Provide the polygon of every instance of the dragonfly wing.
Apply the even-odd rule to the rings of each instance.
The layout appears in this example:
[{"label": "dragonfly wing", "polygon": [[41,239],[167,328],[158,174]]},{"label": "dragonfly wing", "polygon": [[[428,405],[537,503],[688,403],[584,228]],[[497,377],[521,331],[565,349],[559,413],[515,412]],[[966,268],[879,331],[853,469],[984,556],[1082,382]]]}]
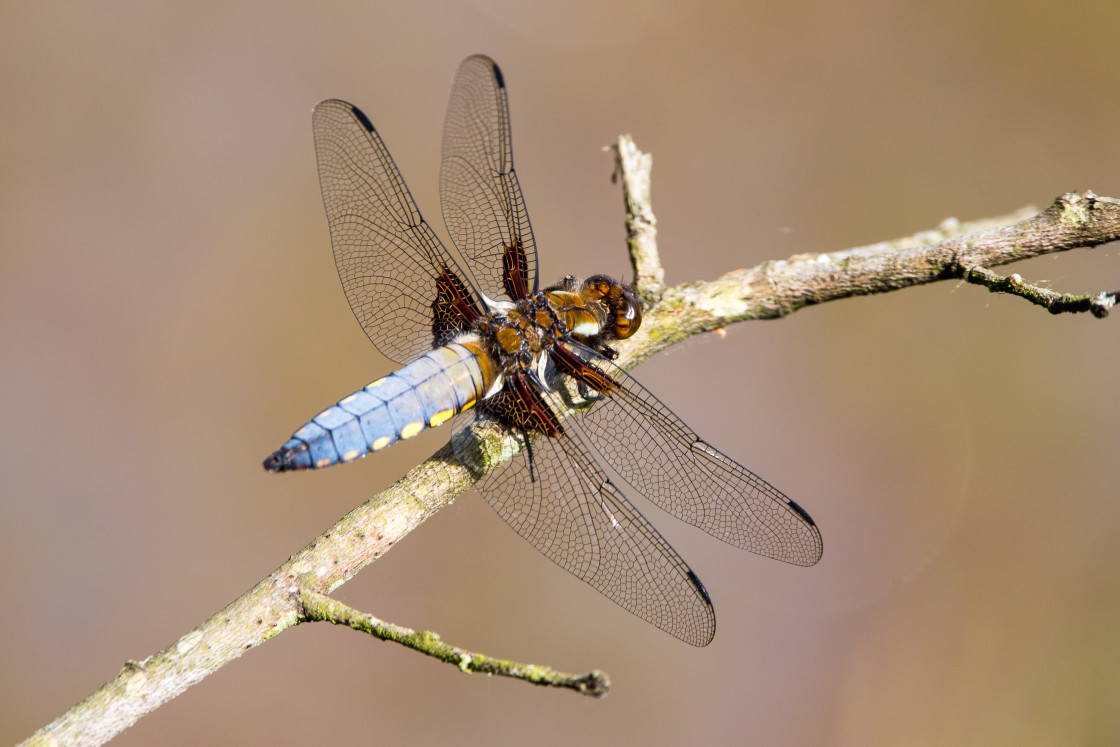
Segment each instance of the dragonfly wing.
[{"label": "dragonfly wing", "polygon": [[572,351],[613,380],[615,387],[585,413],[568,421],[586,433],[594,448],[619,475],[654,503],[676,517],[736,547],[796,565],[811,566],[820,559],[823,547],[820,532],[806,510],[761,478],[703,440],[654,395],[621,368],[588,349],[572,347]]},{"label": "dragonfly wing", "polygon": [[476,486],[495,511],[534,548],[626,610],[689,644],[702,647],[711,641],[715,631],[714,610],[708,594],[694,572],[664,538],[609,479],[578,438],[566,431],[553,436],[540,436]]},{"label": "dragonfly wing", "polygon": [[[402,365],[415,359],[441,341],[433,339],[433,303],[446,296],[450,287],[465,294],[465,307],[478,307],[458,266],[422,216],[383,141],[364,112],[343,100],[326,100],[314,107],[313,128],[321,189],[330,230],[335,261],[348,300],[356,318],[375,346],[386,356]],[[446,314],[434,335],[448,337]]]},{"label": "dragonfly wing", "polygon": [[457,249],[464,257],[482,292],[491,299],[505,295],[514,300],[537,290],[537,257],[531,226],[513,163],[510,122],[507,93],[500,69],[489,57],[477,55],[466,59],[456,73],[444,126],[440,190],[444,220]]}]

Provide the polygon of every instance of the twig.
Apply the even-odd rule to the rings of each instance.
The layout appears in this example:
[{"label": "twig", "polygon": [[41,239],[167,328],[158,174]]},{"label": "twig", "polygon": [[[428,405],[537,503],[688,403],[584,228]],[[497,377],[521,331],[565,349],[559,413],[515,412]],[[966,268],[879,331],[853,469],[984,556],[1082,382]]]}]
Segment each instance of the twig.
[{"label": "twig", "polygon": [[372,615],[358,611],[324,594],[305,590],[301,592],[302,621],[321,621],[344,625],[382,640],[392,641],[455,666],[465,673],[482,673],[520,679],[537,685],[571,689],[592,697],[602,697],[608,694],[610,683],[608,675],[599,670],[577,675],[559,672],[548,667],[498,659],[472,652],[444,643],[438,634],[428,631],[416,631],[380,620]]},{"label": "twig", "polygon": [[625,208],[628,248],[634,273],[634,286],[639,292],[646,305],[659,300],[664,290],[664,271],[660,262],[656,240],[656,219],[652,211],[651,194],[652,155],[639,151],[630,135],[622,135],[611,148],[615,154],[616,160],[615,176],[621,178]]},{"label": "twig", "polygon": [[992,293],[1005,293],[1018,296],[1047,309],[1053,314],[1083,312],[1088,311],[1098,318],[1106,318],[1111,308],[1116,304],[1119,291],[1099,293],[1095,295],[1062,294],[1024,281],[1018,272],[1005,277],[983,267],[962,267],[963,278],[967,282],[987,287]]}]

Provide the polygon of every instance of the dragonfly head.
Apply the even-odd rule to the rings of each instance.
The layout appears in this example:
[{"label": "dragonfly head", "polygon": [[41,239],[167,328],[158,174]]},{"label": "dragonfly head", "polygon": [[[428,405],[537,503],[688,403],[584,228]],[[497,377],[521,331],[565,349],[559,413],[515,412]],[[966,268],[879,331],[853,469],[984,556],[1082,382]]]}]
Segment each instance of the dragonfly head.
[{"label": "dragonfly head", "polygon": [[607,323],[613,336],[619,339],[625,339],[635,334],[641,325],[642,317],[641,304],[630,287],[605,275],[597,275],[585,280],[583,295],[590,301],[598,301],[606,307],[609,313]]}]

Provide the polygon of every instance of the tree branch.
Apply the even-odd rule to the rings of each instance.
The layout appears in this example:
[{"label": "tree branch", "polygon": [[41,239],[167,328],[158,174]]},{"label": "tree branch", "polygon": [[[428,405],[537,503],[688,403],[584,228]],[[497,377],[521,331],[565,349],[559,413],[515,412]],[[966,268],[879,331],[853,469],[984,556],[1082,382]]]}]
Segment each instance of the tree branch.
[{"label": "tree branch", "polygon": [[369,614],[360,612],[324,594],[305,590],[300,594],[303,612],[301,621],[321,621],[344,625],[382,640],[392,641],[445,662],[453,664],[466,673],[481,673],[520,679],[537,685],[572,689],[586,695],[601,697],[609,692],[610,682],[607,674],[596,669],[580,676],[559,672],[548,667],[497,659],[443,643],[438,634],[430,631],[416,631],[383,621]]},{"label": "tree branch", "polygon": [[[747,319],[782,317],[804,307],[840,298],[884,292],[956,277],[1001,291],[1042,299],[1053,292],[1028,286],[1014,276],[1006,283],[985,268],[1073,248],[1094,246],[1120,238],[1120,201],[1085,193],[1063,195],[1041,214],[1027,209],[1010,216],[968,223],[946,220],[936,230],[870,246],[825,254],[800,255],[729,273],[713,281],[666,288],[656,250],[655,221],[649,203],[649,157],[640,153],[629,138],[621,138],[615,150],[627,202],[627,229],[639,292],[647,299],[662,299],[645,310],[639,334],[619,344],[620,364],[628,368],[679,341]],[[438,510],[515,453],[515,442],[494,429],[474,428],[458,437],[385,491],[358,507],[234,602],[164,650],[139,662],[129,661],[111,681],[29,739],[26,744],[100,744],[229,662],[284,630],[302,622],[325,619],[372,632],[375,620],[325,597]],[[1082,298],[1098,317],[1116,302],[1115,293],[1043,301],[1052,311],[1077,310]],[[477,656],[445,645],[443,659],[461,664]],[[591,672],[579,691],[598,688],[600,673]],[[394,627],[396,637],[439,638]],[[484,664],[467,664],[482,672],[499,663],[483,658]]]}]

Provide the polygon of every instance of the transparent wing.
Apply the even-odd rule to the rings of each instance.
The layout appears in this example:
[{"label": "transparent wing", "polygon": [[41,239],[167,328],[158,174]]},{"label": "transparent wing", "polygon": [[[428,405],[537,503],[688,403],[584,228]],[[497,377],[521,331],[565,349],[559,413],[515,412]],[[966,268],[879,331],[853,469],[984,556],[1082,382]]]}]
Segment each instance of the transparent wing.
[{"label": "transparent wing", "polygon": [[586,361],[608,374],[618,386],[584,414],[566,422],[585,432],[591,444],[619,475],[656,505],[680,519],[732,545],[767,557],[802,566],[811,566],[820,559],[823,547],[819,530],[806,511],[766,481],[705,442],[658,399],[622,369],[588,349],[570,348]]},{"label": "transparent wing", "polygon": [[438,295],[437,282],[444,268],[457,277],[463,277],[454,260],[424,220],[385,145],[367,117],[356,106],[340,100],[326,100],[314,107],[313,128],[321,189],[330,230],[335,263],[348,301],[360,324],[378,350],[397,363],[408,363],[432,348],[433,303]]},{"label": "transparent wing", "polygon": [[524,290],[531,293],[537,291],[537,264],[535,244],[522,193],[514,170],[507,93],[500,70],[490,58],[480,55],[467,58],[461,65],[455,77],[444,127],[440,190],[444,220],[457,249],[462,254],[482,293],[491,298],[512,297],[511,272],[524,280]]},{"label": "transparent wing", "polygon": [[522,538],[552,561],[585,582],[628,611],[689,644],[702,647],[711,641],[715,630],[714,610],[706,590],[684,560],[611,482],[581,442],[566,433],[553,437],[540,437],[476,486],[491,506]]}]

